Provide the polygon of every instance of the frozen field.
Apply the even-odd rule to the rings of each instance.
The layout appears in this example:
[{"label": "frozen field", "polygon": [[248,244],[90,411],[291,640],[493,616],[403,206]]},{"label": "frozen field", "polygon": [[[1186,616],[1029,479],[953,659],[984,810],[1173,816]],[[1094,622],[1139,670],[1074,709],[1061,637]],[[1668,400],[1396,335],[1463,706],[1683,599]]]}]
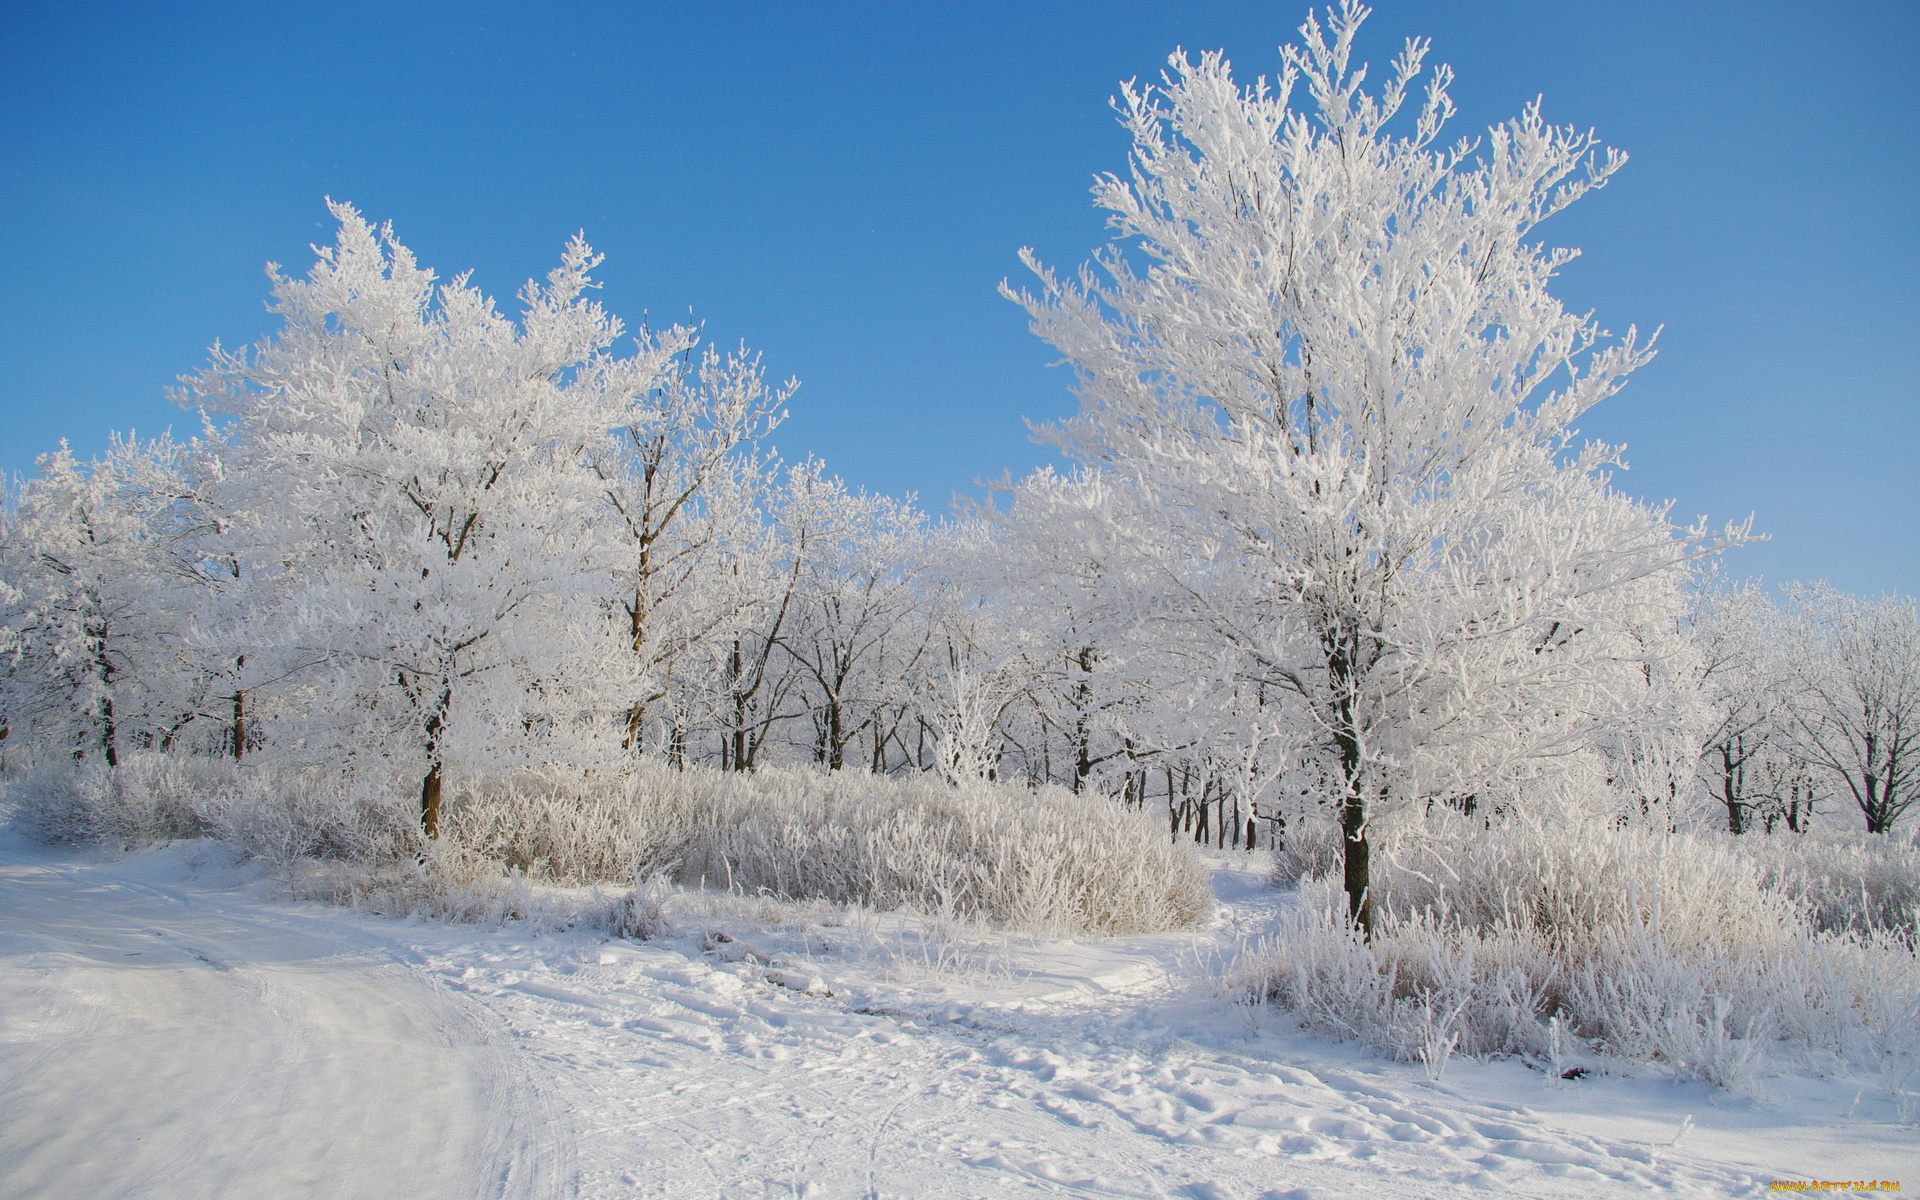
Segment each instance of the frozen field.
[{"label": "frozen field", "polygon": [[1209,931],[1082,944],[982,939],[902,917],[778,909],[727,897],[675,896],[668,908],[683,936],[653,942],[380,919],[313,903],[287,903],[213,845],[180,845],[116,861],[48,850],[0,833],[0,1196],[20,1197],[627,1197],[1415,1197],[1493,1191],[1519,1196],[1760,1195],[1770,1179],[1898,1179],[1920,1175],[1920,1129],[1902,1124],[1877,1081],[1777,1077],[1758,1101],[1664,1079],[1654,1070],[1558,1082],[1519,1062],[1453,1061],[1440,1081],[1353,1047],[1326,1043],[1218,997],[1211,981],[1286,901],[1261,886],[1253,859],[1215,859],[1220,918]]}]

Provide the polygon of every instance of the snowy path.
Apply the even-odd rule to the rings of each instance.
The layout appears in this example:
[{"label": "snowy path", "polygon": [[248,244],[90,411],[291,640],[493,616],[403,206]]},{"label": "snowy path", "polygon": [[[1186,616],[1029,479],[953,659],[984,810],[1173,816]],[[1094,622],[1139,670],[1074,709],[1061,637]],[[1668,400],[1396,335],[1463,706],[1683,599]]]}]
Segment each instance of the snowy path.
[{"label": "snowy path", "polygon": [[429,967],[503,1016],[545,1068],[578,1123],[583,1196],[815,1197],[1185,1197],[1194,1200],[1279,1200],[1503,1194],[1530,1197],[1763,1195],[1768,1179],[1913,1176],[1920,1136],[1861,1107],[1856,1083],[1783,1078],[1777,1103],[1761,1104],[1639,1073],[1553,1085],[1520,1063],[1456,1061],[1440,1083],[1359,1049],[1275,1029],[1251,1030],[1247,1014],[1196,985],[1240,938],[1259,934],[1282,904],[1244,860],[1223,859],[1214,877],[1225,920],[1209,932],[1085,943],[1014,942],[984,951],[914,940],[925,926],[888,917],[864,929],[795,921],[779,929],[736,918],[682,920],[719,935],[639,943],[413,927],[408,941]]},{"label": "snowy path", "polygon": [[1239,938],[1258,933],[1280,902],[1242,865],[1216,872],[1224,922],[1208,932],[1079,944],[1011,941],[996,947],[930,937],[925,922],[883,916],[844,926],[796,919],[774,926],[683,896],[682,936],[650,942],[381,920],[316,905],[278,902],[190,880],[192,851],[177,847],[114,864],[53,855],[0,839],[0,1196],[477,1196],[914,1198],[1048,1196],[1273,1200],[1502,1194],[1525,1197],[1762,1195],[1770,1178],[1900,1178],[1920,1138],[1872,1113],[1853,1083],[1784,1079],[1780,1102],[1761,1105],[1634,1073],[1553,1086],[1518,1062],[1455,1062],[1441,1083],[1361,1050],[1267,1028],[1195,985]]},{"label": "snowy path", "polygon": [[353,938],[354,926],[295,910],[142,879],[137,870],[115,870],[9,849],[0,850],[0,1193],[8,1197],[532,1197],[562,1194],[567,1142],[554,1137],[521,1054],[472,1006],[451,1002],[374,938]]},{"label": "snowy path", "polygon": [[[991,1000],[956,988],[899,988],[814,975],[829,963],[782,956],[777,935],[745,933],[715,956],[682,945],[609,943],[566,959],[538,945],[473,942],[422,949],[437,968],[508,1018],[531,1051],[546,1061],[581,1125],[582,1192],[588,1196],[861,1197],[1083,1196],[1233,1198],[1434,1196],[1491,1187],[1524,1196],[1741,1195],[1765,1189],[1751,1172],[1679,1158],[1645,1142],[1572,1133],[1511,1101],[1465,1096],[1359,1054],[1290,1055],[1285,1040],[1249,1039],[1230,1014],[1174,1029],[1180,1017],[1151,1003],[1168,976],[1122,954],[1113,978],[1079,974],[1082,988],[1035,997],[1032,978]],[[749,944],[785,968],[723,961]],[[800,994],[815,978],[835,995]]]}]

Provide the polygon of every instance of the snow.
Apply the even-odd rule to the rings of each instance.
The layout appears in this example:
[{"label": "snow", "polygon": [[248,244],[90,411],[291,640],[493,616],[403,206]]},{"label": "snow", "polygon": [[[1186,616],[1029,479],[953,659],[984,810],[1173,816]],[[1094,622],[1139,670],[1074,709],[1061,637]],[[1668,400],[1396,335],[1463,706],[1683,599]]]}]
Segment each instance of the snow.
[{"label": "snow", "polygon": [[276,897],[277,889],[210,844],[183,844],[119,860],[46,850],[0,834],[0,1176],[7,1196],[987,1197],[1041,1195],[1222,1198],[1407,1197],[1495,1192],[1525,1196],[1757,1195],[1770,1179],[1901,1178],[1920,1141],[1880,1094],[1858,1082],[1781,1077],[1764,1100],[1740,1099],[1637,1069],[1561,1082],[1518,1062],[1453,1061],[1442,1077],[1293,1031],[1283,1017],[1220,998],[1211,982],[1288,902],[1260,885],[1255,858],[1213,858],[1220,917],[1207,931],[1074,944],[988,937],[930,920],[680,894],[668,907],[683,936],[629,943],[592,933],[397,921]]}]

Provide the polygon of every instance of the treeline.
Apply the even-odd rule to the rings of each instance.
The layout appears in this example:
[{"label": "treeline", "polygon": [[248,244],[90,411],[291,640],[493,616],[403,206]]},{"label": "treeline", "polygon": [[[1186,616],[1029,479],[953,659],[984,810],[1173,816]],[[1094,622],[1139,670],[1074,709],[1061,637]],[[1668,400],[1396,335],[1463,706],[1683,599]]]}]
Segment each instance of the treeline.
[{"label": "treeline", "polygon": [[[1269,842],[1292,820],[1339,816],[1340,749],[1296,684],[1298,648],[1277,641],[1275,596],[1172,538],[1150,492],[1096,466],[1007,485],[1000,504],[938,523],[905,502],[850,491],[814,461],[782,465],[762,451],[794,386],[770,387],[753,355],[717,353],[687,327],[641,332],[634,352],[615,353],[622,326],[583,297],[596,257],[577,241],[545,285],[529,285],[516,323],[463,281],[439,288],[390,235],[340,206],[341,234],[304,281],[274,277],[281,333],[184,381],[177,398],[207,415],[198,440],[116,438],[104,458],[82,464],[63,448],[10,492],[3,533],[6,742],[10,763],[116,759],[130,749],[391,771],[415,780],[429,830],[446,771],[556,762],[609,771],[638,756],[744,772],[764,763],[1059,784],[1165,808],[1175,830],[1226,846]],[[1509,692],[1550,684],[1589,692],[1582,711],[1469,739],[1496,769],[1434,773],[1413,796],[1469,812],[1544,790],[1674,827],[1718,810],[1728,829],[1805,829],[1817,812],[1857,809],[1871,831],[1890,829],[1913,802],[1920,649],[1912,604],[1803,587],[1778,604],[1755,585],[1718,586],[1682,564],[1614,622],[1595,605],[1579,627],[1544,619],[1524,630],[1529,658],[1607,639],[1603,680],[1512,678]],[[1489,692],[1486,708],[1518,716],[1513,695]]]}]

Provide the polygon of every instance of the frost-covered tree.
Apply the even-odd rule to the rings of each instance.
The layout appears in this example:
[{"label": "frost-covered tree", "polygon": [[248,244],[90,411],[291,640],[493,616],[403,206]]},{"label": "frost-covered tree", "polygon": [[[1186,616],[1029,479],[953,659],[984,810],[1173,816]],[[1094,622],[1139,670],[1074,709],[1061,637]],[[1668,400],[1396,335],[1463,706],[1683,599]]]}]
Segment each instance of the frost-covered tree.
[{"label": "frost-covered tree", "polygon": [[597,556],[613,574],[620,653],[609,662],[624,703],[624,748],[640,751],[650,710],[671,696],[675,663],[728,626],[743,599],[726,578],[741,543],[754,541],[769,470],[752,448],[778,425],[796,382],[769,389],[759,359],[743,349],[724,356],[711,347],[695,349],[692,330],[676,327],[657,336],[656,348],[674,351],[672,365],[616,419],[610,433],[588,457],[614,518],[603,523],[605,545]]},{"label": "frost-covered tree", "polygon": [[1803,797],[1778,797],[1781,784],[1792,785],[1785,742],[1795,683],[1786,668],[1784,614],[1754,581],[1735,586],[1700,590],[1690,620],[1691,639],[1698,653],[1698,692],[1705,714],[1701,739],[1701,766],[1709,790],[1723,809],[1729,833],[1746,833],[1756,816],[1764,821],[1777,807],[1797,829]]},{"label": "frost-covered tree", "polygon": [[[1604,472],[1619,461],[1615,447],[1576,444],[1575,422],[1652,354],[1631,329],[1620,339],[1560,305],[1547,286],[1574,254],[1530,241],[1536,225],[1606,181],[1625,159],[1575,130],[1547,125],[1536,104],[1474,144],[1441,145],[1451,72],[1435,70],[1403,133],[1393,124],[1421,75],[1426,43],[1409,42],[1376,96],[1349,62],[1353,36],[1369,10],[1345,0],[1323,26],[1310,16],[1276,83],[1239,87],[1221,55],[1175,56],[1160,87],[1125,87],[1118,107],[1134,142],[1131,177],[1103,176],[1094,189],[1115,238],[1077,278],[1063,279],[1024,256],[1040,277],[1040,294],[1008,291],[1078,372],[1081,412],[1054,431],[1061,448],[1151,496],[1159,519],[1137,532],[1160,547],[1168,596],[1246,660],[1261,687],[1289,696],[1337,784],[1351,914],[1368,928],[1368,824],[1385,810],[1430,797],[1468,796],[1518,760],[1563,754],[1635,716],[1634,689],[1615,685],[1640,671],[1650,650],[1625,627],[1625,614],[1678,618],[1684,562],[1723,543],[1611,491]],[[1297,84],[1305,84],[1312,111],[1289,106]]]},{"label": "frost-covered tree", "polygon": [[442,287],[391,234],[336,203],[339,235],[304,280],[270,272],[281,329],[248,352],[222,352],[182,390],[180,399],[230,417],[231,526],[236,546],[257,556],[236,569],[260,582],[256,596],[272,595],[283,638],[325,665],[308,683],[318,718],[309,732],[342,753],[376,754],[419,774],[422,827],[436,834],[445,766],[456,749],[470,757],[500,754],[554,706],[567,707],[577,644],[563,635],[605,589],[581,578],[597,481],[583,469],[583,457],[662,377],[683,340],[646,339],[631,356],[613,353],[623,326],[584,297],[598,257],[577,237],[545,284],[528,283],[517,323],[462,276]]},{"label": "frost-covered tree", "polygon": [[1797,686],[1791,701],[1789,742],[1795,757],[1831,781],[1857,804],[1870,833],[1888,833],[1920,798],[1920,614],[1913,600],[1894,596],[1870,601],[1818,585],[1797,592],[1789,636],[1789,671]]},{"label": "frost-covered tree", "polygon": [[864,760],[873,770],[885,770],[889,743],[899,735],[901,699],[912,693],[911,681],[926,656],[930,636],[917,583],[928,541],[925,517],[907,501],[849,491],[839,479],[826,476],[818,463],[808,463],[790,473],[781,524],[795,558],[795,595],[777,643],[801,676],[797,698],[805,705],[811,726],[810,747],[817,762],[835,771]]},{"label": "frost-covered tree", "polygon": [[38,475],[9,497],[0,530],[0,707],[8,737],[36,748],[117,764],[124,749],[166,746],[201,712],[205,688],[187,651],[186,632],[205,589],[193,540],[203,527],[183,461],[189,450],[164,437],[146,441],[115,436],[103,458],[83,465],[65,447],[38,460]]},{"label": "frost-covered tree", "polygon": [[1091,471],[1060,475],[1044,469],[1007,488],[1011,507],[1004,511],[981,510],[998,531],[977,584],[1001,598],[992,610],[1019,622],[1019,639],[1033,668],[1025,692],[1033,727],[1015,739],[1030,776],[1082,790],[1106,775],[1131,768],[1130,742],[1122,728],[1124,712],[1152,686],[1146,677],[1159,660],[1147,651],[1151,638],[1142,638],[1134,544],[1126,531],[1139,523],[1138,494]]}]

